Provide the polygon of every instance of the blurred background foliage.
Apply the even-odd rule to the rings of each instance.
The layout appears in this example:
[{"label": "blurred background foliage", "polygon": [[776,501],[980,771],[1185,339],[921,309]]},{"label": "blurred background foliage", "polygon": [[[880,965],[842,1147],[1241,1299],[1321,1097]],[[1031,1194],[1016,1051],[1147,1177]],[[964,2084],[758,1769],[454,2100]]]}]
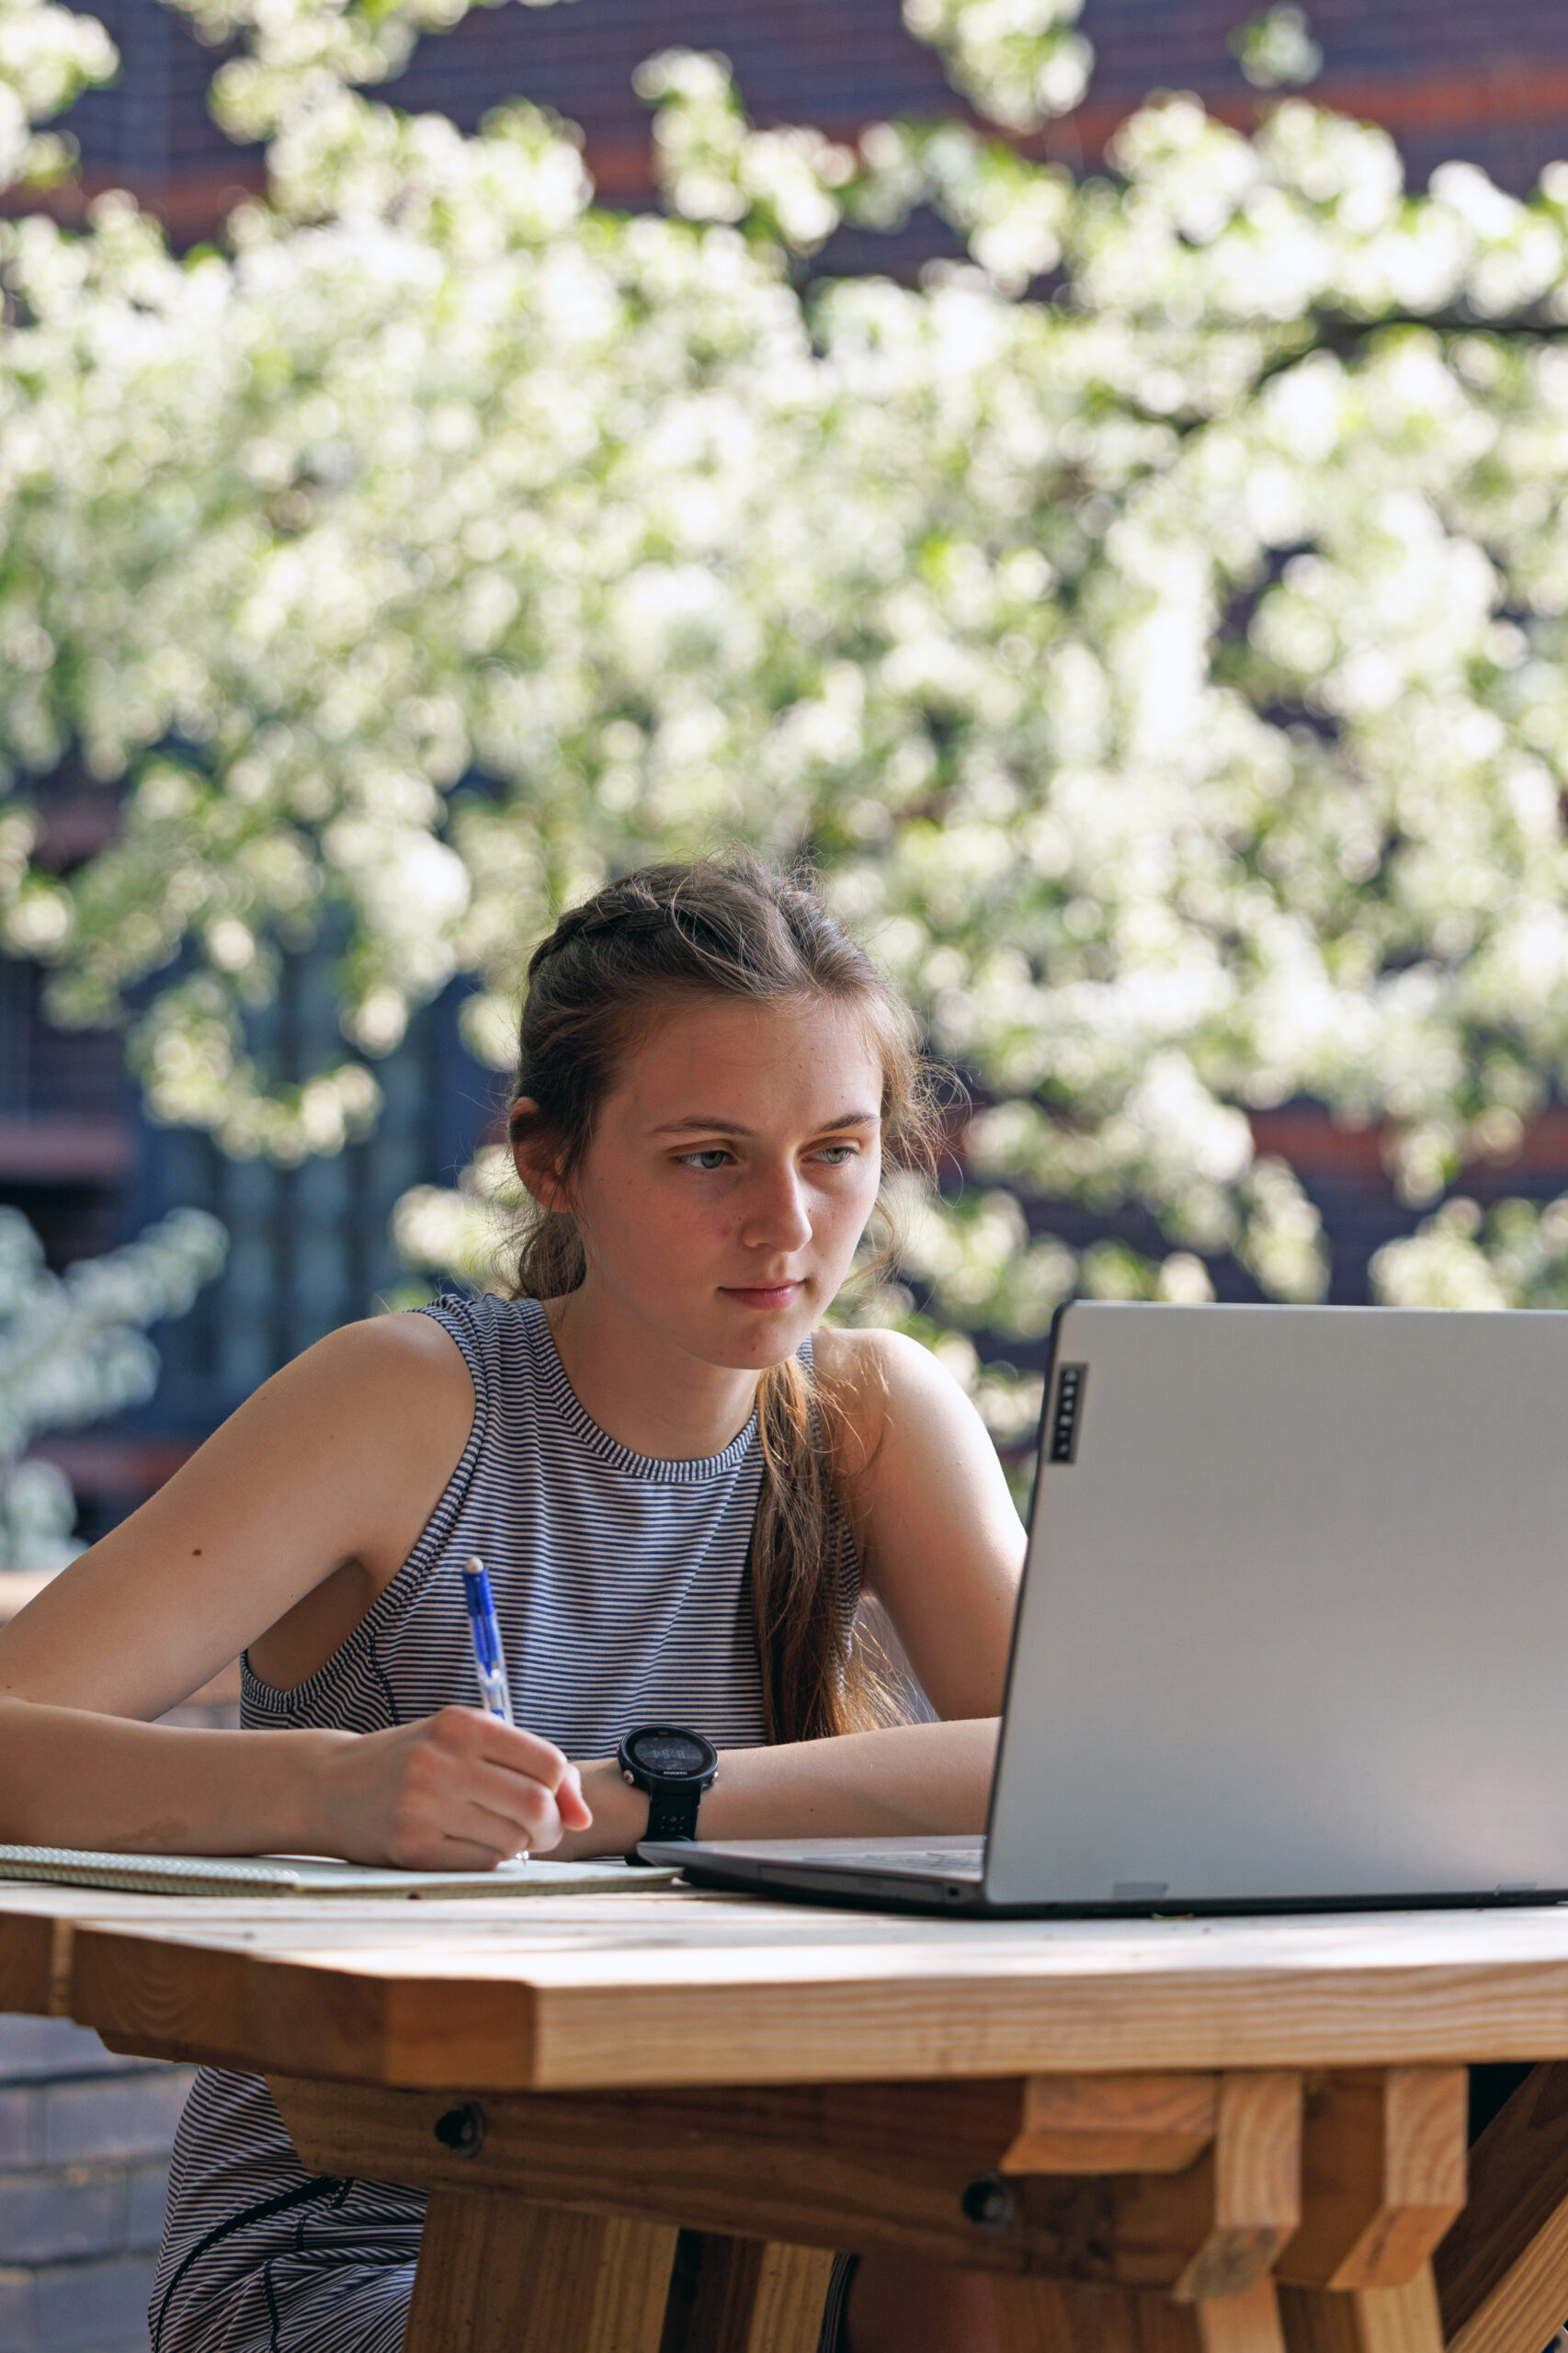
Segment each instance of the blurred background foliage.
[{"label": "blurred background foliage", "polygon": [[68,1479],[54,1462],[24,1455],[37,1434],[87,1424],[150,1397],[156,1383],[160,1361],[145,1327],[187,1313],[201,1285],[220,1272],[227,1248],[223,1227],[199,1209],[176,1210],[131,1245],[70,1267],[62,1277],[48,1270],[35,1229],[17,1208],[0,1206],[0,1572],[52,1574],[84,1548],[74,1538],[75,1503]]},{"label": "blurred background foliage", "polygon": [[[1284,1159],[1258,1154],[1250,1117],[1304,1098],[1379,1136],[1416,1230],[1373,1260],[1380,1297],[1439,1305],[1568,1300],[1568,1209],[1451,1197],[1467,1167],[1506,1168],[1567,1067],[1568,165],[1521,202],[1457,163],[1412,195],[1388,135],[1285,94],[1316,70],[1306,17],[1281,6],[1237,30],[1243,70],[1281,95],[1251,137],[1171,97],[1128,119],[1093,176],[1031,160],[1017,139],[1078,102],[1092,63],[1070,0],[904,0],[968,108],[949,122],[874,125],[851,148],[808,129],[754,130],[722,58],[671,51],[644,65],[667,211],[628,218],[597,208],[573,129],[517,100],[472,135],[367,97],[462,0],[178,0],[211,39],[239,42],[213,88],[226,127],[269,142],[269,195],[234,212],[224,243],[178,256],[127,199],[101,199],[79,234],[36,214],[0,226],[0,945],[46,966],[57,1021],[129,1021],[130,1051],[154,1117],[206,1131],[225,1152],[299,1165],[369,1131],[410,1014],[466,974],[466,1042],[504,1070],[525,955],[556,912],[619,867],[744,837],[788,858],[803,850],[975,1093],[942,1204],[909,1201],[902,1279],[846,1312],[916,1330],[967,1381],[1004,1448],[1034,1425],[1039,1337],[1064,1295],[1318,1299],[1330,1275],[1319,1215]],[[0,0],[0,160],[13,177],[61,170],[62,140],[29,129],[113,63],[98,28],[41,0]],[[506,1211],[492,1154],[460,1187],[405,1195],[394,1226],[411,1269],[480,1276]],[[287,1079],[254,1042],[287,960],[316,941],[336,955],[341,1048]],[[949,223],[963,254],[920,277],[819,280],[810,258],[842,222],[892,233],[920,205]],[[114,837],[66,872],[40,856],[36,790],[67,760],[120,807]],[[1048,1204],[1142,1211],[1147,1243],[1064,1240]]]}]

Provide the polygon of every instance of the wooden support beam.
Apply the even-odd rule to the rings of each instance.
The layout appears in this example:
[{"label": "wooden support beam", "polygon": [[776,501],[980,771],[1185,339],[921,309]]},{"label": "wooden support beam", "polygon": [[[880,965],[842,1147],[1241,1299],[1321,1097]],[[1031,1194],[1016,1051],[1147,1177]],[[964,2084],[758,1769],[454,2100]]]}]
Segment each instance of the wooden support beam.
[{"label": "wooden support beam", "polygon": [[1436,2067],[1331,2071],[1308,2086],[1302,2144],[1302,2222],[1283,2252],[1276,2268],[1281,2283],[1343,2290],[1397,2287],[1415,2278],[1463,2206],[1466,2193],[1467,2070]]},{"label": "wooden support beam", "polygon": [[4,1937],[0,1938],[0,2013],[15,2011],[38,2015],[63,2015],[62,1994],[68,1984],[73,1929],[69,1920],[51,1920],[41,1912],[36,1916],[13,1916],[6,1921]]},{"label": "wooden support beam", "polygon": [[660,2353],[817,2353],[835,2255],[830,2251],[683,2230],[679,2234]]},{"label": "wooden support beam", "polygon": [[1215,2137],[1220,2079],[1212,2075],[1133,2075],[1122,2076],[1039,2076],[1024,2079],[1019,2131],[999,2160],[1003,2174],[1177,2172],[1195,2162]]},{"label": "wooden support beam", "polygon": [[674,2227],[545,2209],[509,2193],[437,2191],[429,2200],[403,2353],[660,2353],[676,2234]]},{"label": "wooden support beam", "polygon": [[1538,2353],[1568,2315],[1568,2063],[1537,2066],[1470,2151],[1471,2198],[1437,2253],[1433,2262],[1450,2353]]},{"label": "wooden support beam", "polygon": [[1239,2294],[1206,2300],[1195,2305],[1200,2353],[1285,2353],[1274,2280],[1266,2274]]},{"label": "wooden support beam", "polygon": [[301,2157],[312,2169],[454,2188],[508,2189],[544,2205],[644,2218],[699,2231],[823,2249],[888,2248],[968,2268],[1178,2293],[1187,2302],[1241,2293],[1264,2273],[1299,2218],[1300,2079],[1292,2074],[1226,2076],[1216,2097],[1217,2142],[1184,2172],[1074,2176],[1002,2174],[998,2161],[1017,2141],[1025,2109],[1021,2084],[798,2087],[706,2093],[540,2094],[426,2093],[273,2078],[272,2092]]},{"label": "wooden support beam", "polygon": [[1278,2303],[1286,2353],[1445,2353],[1442,2323],[1431,2265],[1424,2263],[1410,2279],[1399,2286],[1349,2290],[1317,2290],[1280,2285]]},{"label": "wooden support beam", "polygon": [[1211,2227],[1172,2289],[1177,2300],[1193,2302],[1237,2296],[1265,2275],[1300,2224],[1303,2091],[1301,2075],[1288,2071],[1226,2074],[1220,2081],[1214,2151],[1214,2198]]}]

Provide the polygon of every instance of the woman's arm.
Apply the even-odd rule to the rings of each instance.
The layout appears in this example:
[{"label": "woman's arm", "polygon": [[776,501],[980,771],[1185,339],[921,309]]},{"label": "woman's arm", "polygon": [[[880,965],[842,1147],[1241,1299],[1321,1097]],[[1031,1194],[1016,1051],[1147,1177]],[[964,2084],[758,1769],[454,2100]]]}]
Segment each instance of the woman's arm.
[{"label": "woman's arm", "polygon": [[1000,1714],[1026,1540],[992,1441],[971,1401],[930,1352],[900,1335],[881,1331],[821,1331],[815,1338],[823,1377],[842,1403],[844,1424],[835,1467],[856,1542],[865,1588],[882,1603],[925,1692],[942,1719],[993,1719]]},{"label": "woman's arm", "polygon": [[[998,1726],[994,1720],[904,1725],[802,1743],[722,1752],[718,1779],[701,1799],[698,1834],[700,1839],[976,1834],[984,1830]],[[650,1799],[626,1783],[614,1758],[582,1768],[583,1791],[594,1816],[591,1827],[570,1835],[557,1851],[564,1858],[627,1853],[646,1834]]]},{"label": "woman's arm", "polygon": [[11,1697],[0,1699],[0,1840],[136,1852],[213,1854],[306,1853],[409,1869],[482,1870],[526,1849],[553,1850],[565,1829],[587,1827],[577,1771],[552,1745],[472,1710],[451,1706],[415,1722],[365,1736],[328,1729],[246,1733],[162,1727]]},{"label": "woman's arm", "polygon": [[284,1684],[298,1682],[335,1650],[406,1557],[460,1456],[472,1419],[472,1388],[460,1352],[440,1327],[425,1317],[392,1316],[334,1334],[267,1383],[142,1509],[60,1575],[0,1634],[0,1839],[147,1850],[234,1853],[292,1849],[431,1867],[473,1868],[587,1822],[573,1772],[552,1745],[461,1708],[366,1738],[330,1731],[208,1733],[151,1722],[265,1633],[264,1672]]},{"label": "woman's arm", "polygon": [[[837,1471],[868,1589],[883,1603],[924,1689],[945,1721],[722,1754],[718,1779],[701,1801],[698,1834],[703,1838],[980,1834],[984,1828],[1025,1539],[992,1442],[970,1401],[927,1351],[894,1334],[823,1330],[815,1340],[820,1376],[843,1408]],[[563,1843],[562,1854],[596,1855],[628,1851],[646,1831],[648,1797],[625,1784],[613,1758],[582,1768],[594,1824]]]}]

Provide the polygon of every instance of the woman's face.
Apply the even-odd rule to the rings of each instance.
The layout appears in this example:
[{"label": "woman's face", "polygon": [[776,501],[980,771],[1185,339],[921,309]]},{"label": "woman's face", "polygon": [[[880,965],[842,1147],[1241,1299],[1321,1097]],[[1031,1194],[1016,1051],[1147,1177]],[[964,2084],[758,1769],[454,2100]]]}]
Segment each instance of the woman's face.
[{"label": "woman's face", "polygon": [[698,997],[673,1009],[628,1056],[617,1085],[603,1104],[591,1146],[572,1185],[570,1203],[585,1242],[589,1289],[600,1289],[658,1337],[714,1366],[757,1370],[785,1359],[816,1324],[840,1287],[875,1201],[881,1173],[881,1065],[866,1023],[851,1006],[810,998],[767,1006]]}]

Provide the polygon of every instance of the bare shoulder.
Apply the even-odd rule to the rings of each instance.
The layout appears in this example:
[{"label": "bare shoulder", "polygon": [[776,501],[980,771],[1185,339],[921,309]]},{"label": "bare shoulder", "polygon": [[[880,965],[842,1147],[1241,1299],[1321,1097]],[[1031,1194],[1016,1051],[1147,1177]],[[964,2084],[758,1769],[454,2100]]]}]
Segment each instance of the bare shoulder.
[{"label": "bare shoulder", "polygon": [[[325,1336],[258,1389],[153,1496],[62,1573],[6,1631],[1,1683],[17,1693],[122,1714],[154,1717],[252,1644],[259,1672],[287,1684],[300,1680],[330,1655],[406,1557],[463,1452],[474,1415],[473,1387],[460,1350],[437,1322],[416,1313],[396,1313],[344,1327]],[[278,1629],[320,1587],[330,1597],[280,1644]]]},{"label": "bare shoulder", "polygon": [[405,1473],[423,1486],[432,1465],[457,1461],[472,1426],[475,1404],[472,1378],[459,1347],[438,1323],[418,1313],[399,1312],[338,1327],[278,1370],[206,1442],[189,1467],[231,1476],[244,1462],[302,1476],[310,1464],[320,1462],[339,1481],[353,1461],[380,1464],[375,1480],[399,1484]]},{"label": "bare shoulder", "polygon": [[846,1394],[887,1395],[902,1391],[940,1391],[958,1397],[963,1393],[929,1349],[903,1334],[887,1328],[822,1325],[812,1336],[812,1355],[824,1385],[839,1388]]},{"label": "bare shoulder", "polygon": [[395,1400],[412,1414],[443,1404],[472,1412],[472,1383],[460,1348],[441,1324],[421,1313],[398,1311],[337,1327],[279,1370],[256,1394],[294,1403],[328,1389],[347,1404],[360,1397],[382,1404]]},{"label": "bare shoulder", "polygon": [[979,1426],[973,1409],[959,1384],[928,1349],[902,1333],[881,1328],[823,1327],[813,1336],[813,1356],[820,1386],[842,1417],[853,1459],[843,1467],[868,1471],[891,1441],[898,1449],[910,1438],[918,1442]]},{"label": "bare shoulder", "polygon": [[284,1369],[284,1375],[309,1368],[312,1371],[335,1377],[346,1375],[373,1382],[387,1381],[422,1390],[445,1390],[472,1403],[472,1382],[460,1350],[449,1333],[431,1316],[416,1311],[397,1311],[339,1326]]}]

